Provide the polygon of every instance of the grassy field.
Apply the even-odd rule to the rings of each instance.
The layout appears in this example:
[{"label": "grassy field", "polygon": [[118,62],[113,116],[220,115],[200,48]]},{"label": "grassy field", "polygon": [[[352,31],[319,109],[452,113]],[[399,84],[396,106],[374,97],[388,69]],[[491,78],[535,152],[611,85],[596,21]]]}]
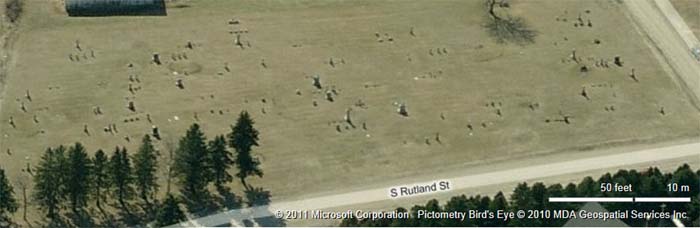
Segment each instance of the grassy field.
[{"label": "grassy field", "polygon": [[693,31],[696,37],[700,37],[700,1],[694,0],[670,0],[673,5],[684,19],[686,23]]},{"label": "grassy field", "polygon": [[[265,178],[251,180],[252,184],[270,190],[274,201],[298,198],[319,192],[342,191],[414,175],[545,153],[567,153],[632,143],[650,143],[681,138],[698,137],[700,117],[672,76],[665,72],[615,1],[593,0],[561,1],[512,1],[510,13],[521,17],[538,32],[535,43],[523,46],[495,43],[483,27],[488,20],[482,1],[439,0],[435,1],[254,1],[179,1],[180,7],[169,7],[167,17],[68,18],[55,2],[29,1],[14,47],[0,115],[0,164],[10,176],[20,179],[27,176],[20,171],[27,163],[36,164],[46,147],[82,141],[90,151],[125,146],[133,152],[154,124],[160,128],[164,139],[157,144],[162,156],[160,171],[164,177],[169,152],[193,121],[201,124],[209,137],[227,133],[239,112],[248,109],[257,123],[261,140],[254,153],[261,158]],[[407,104],[408,118],[397,114],[395,102]],[[248,31],[240,35],[245,48],[234,46],[235,36],[230,31]],[[311,75],[320,75],[324,91],[312,87]],[[343,122],[343,116],[349,107],[356,129]],[[335,88],[334,102],[325,100],[325,89]],[[163,65],[151,64],[151,54],[160,53]],[[593,26],[573,26],[579,15]],[[102,129],[115,123],[119,133],[109,134]],[[599,58],[609,61],[610,68],[595,67]],[[611,63],[616,54],[625,62],[621,68]],[[572,49],[576,49],[580,64],[570,60]],[[570,124],[557,121],[562,115],[571,115]],[[136,112],[126,109],[127,101],[135,101]],[[183,79],[184,89],[176,88],[175,80]],[[93,109],[98,105],[104,114],[95,116]],[[639,83],[628,77],[633,68]],[[230,19],[240,19],[239,25],[228,25]],[[586,74],[578,71],[584,64],[590,69]],[[235,189],[243,189],[238,183],[230,184]],[[13,117],[16,129],[7,123]],[[589,100],[581,95],[584,86]],[[194,49],[184,47],[191,40]],[[89,136],[82,131],[87,124]],[[130,82],[130,74],[139,79]],[[32,100],[24,98],[28,90]],[[80,61],[68,59],[79,55]],[[75,48],[78,40],[82,51]]]}]

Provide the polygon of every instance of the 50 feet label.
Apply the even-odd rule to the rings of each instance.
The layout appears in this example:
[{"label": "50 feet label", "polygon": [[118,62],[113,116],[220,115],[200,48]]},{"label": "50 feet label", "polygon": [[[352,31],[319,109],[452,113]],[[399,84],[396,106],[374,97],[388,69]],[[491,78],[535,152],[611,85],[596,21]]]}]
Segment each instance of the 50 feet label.
[{"label": "50 feet label", "polygon": [[396,198],[413,196],[425,194],[429,194],[438,192],[447,191],[451,190],[452,186],[450,181],[446,180],[440,180],[434,181],[429,183],[415,184],[394,187],[390,188],[388,192],[390,198]]}]

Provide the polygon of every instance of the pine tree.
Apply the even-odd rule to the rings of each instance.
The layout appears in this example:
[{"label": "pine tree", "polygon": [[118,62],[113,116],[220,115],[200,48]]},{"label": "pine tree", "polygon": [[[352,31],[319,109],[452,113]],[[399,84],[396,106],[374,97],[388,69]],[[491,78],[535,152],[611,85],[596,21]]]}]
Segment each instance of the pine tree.
[{"label": "pine tree", "polygon": [[55,149],[48,148],[42,156],[34,177],[35,186],[34,187],[33,197],[37,203],[40,209],[46,212],[49,219],[54,220],[58,218],[64,195],[62,190],[63,186],[61,172],[63,172],[61,163],[65,159],[62,157],[65,149],[61,146]]},{"label": "pine tree", "polygon": [[159,227],[175,224],[181,221],[185,220],[185,216],[183,212],[180,208],[177,201],[172,194],[168,194],[162,204],[159,208],[156,218],[156,226]]},{"label": "pine tree", "polygon": [[[513,192],[511,196],[511,203],[512,211],[516,211],[522,209],[533,209],[533,200],[530,188],[524,181],[523,183],[517,185]],[[521,220],[515,219],[517,220],[511,220],[509,226],[530,226],[532,221],[526,220]]]},{"label": "pine tree", "polygon": [[14,191],[7,178],[4,170],[0,167],[0,227],[10,226],[12,222],[10,218],[12,213],[16,212],[18,208],[18,204],[14,196]]},{"label": "pine tree", "polygon": [[572,183],[568,183],[570,184],[567,184],[563,191],[564,197],[578,197],[577,188],[576,184]]},{"label": "pine tree", "polygon": [[[455,196],[453,197],[445,204],[444,209],[446,211],[459,211],[463,210],[468,207],[468,200],[466,196],[464,195],[458,195],[460,196]],[[458,220],[450,220],[442,224],[445,226],[455,227],[460,226],[471,226],[470,221],[466,220],[462,221]],[[410,226],[410,224],[405,224],[406,226]]]},{"label": "pine tree", "polygon": [[[492,211],[496,211],[501,210],[506,211],[508,208],[508,203],[506,198],[503,193],[499,191],[494,197],[494,198],[489,206],[489,210]],[[507,221],[505,221],[502,219],[492,219],[492,224],[488,225],[493,226],[503,227],[507,225]]]},{"label": "pine tree", "polygon": [[[438,213],[442,211],[441,207],[436,199],[430,199],[426,204],[424,208],[424,210],[426,210],[430,212],[433,212]],[[420,219],[419,222],[420,226],[424,226],[436,227],[440,225],[439,222],[441,221],[434,219]]]},{"label": "pine tree", "polygon": [[110,173],[110,181],[112,184],[112,193],[117,199],[121,207],[127,214],[131,214],[127,204],[127,201],[132,199],[134,195],[132,169],[128,155],[125,148],[120,149],[118,147],[110,159],[109,171]]},{"label": "pine tree", "polygon": [[227,171],[233,163],[233,161],[231,158],[231,153],[227,149],[226,141],[223,135],[215,137],[212,141],[209,142],[209,153],[214,183],[218,188],[222,188],[224,184],[229,182],[232,180],[232,176]]},{"label": "pine tree", "polygon": [[693,171],[688,164],[684,164],[675,171],[674,170],[673,176],[671,179],[671,183],[675,183],[679,185],[684,185],[691,186],[689,191],[686,192],[682,191],[677,191],[670,194],[677,197],[688,196],[696,196],[700,193],[700,189],[696,186],[700,186],[700,178]]},{"label": "pine tree", "polygon": [[93,166],[92,173],[92,181],[93,185],[91,194],[95,200],[97,206],[99,210],[104,212],[101,204],[105,201],[105,190],[111,188],[111,183],[109,179],[109,161],[107,157],[104,152],[100,148],[95,154],[92,162]]},{"label": "pine tree", "polygon": [[77,213],[83,209],[87,205],[88,195],[90,191],[90,175],[91,163],[84,148],[80,143],[76,143],[73,147],[70,147],[68,151],[67,166],[68,166],[66,178],[66,189],[73,212]]},{"label": "pine tree", "polygon": [[536,182],[536,183],[532,185],[530,193],[533,201],[532,202],[533,209],[541,209],[541,210],[545,209],[548,202],[547,193],[547,187],[541,182]]},{"label": "pine tree", "polygon": [[179,141],[179,145],[175,153],[173,169],[175,176],[181,186],[181,192],[183,196],[191,202],[188,206],[196,206],[193,208],[188,208],[192,211],[199,211],[201,203],[207,195],[206,188],[209,182],[210,175],[210,168],[207,154],[206,139],[198,124],[193,124],[187,132],[185,136]]},{"label": "pine tree", "polygon": [[[586,197],[597,196],[601,194],[599,190],[598,182],[594,181],[592,177],[588,176],[587,176],[578,184],[577,189],[577,195],[581,197]],[[601,179],[605,179],[608,178],[609,174],[601,177]]]},{"label": "pine tree", "polygon": [[136,189],[138,192],[139,196],[144,202],[148,209],[150,210],[153,199],[158,190],[159,186],[157,183],[156,168],[157,170],[157,153],[148,134],[143,137],[142,143],[137,153],[133,156],[134,166],[134,172]]},{"label": "pine tree", "polygon": [[230,146],[235,149],[236,153],[235,164],[239,167],[239,172],[235,175],[239,177],[243,185],[247,188],[249,187],[244,180],[249,176],[254,175],[262,177],[263,173],[259,168],[259,162],[257,159],[253,158],[251,154],[252,146],[259,146],[258,142],[258,131],[253,126],[254,122],[246,111],[242,111],[234,127],[232,125],[232,131],[228,136]]}]

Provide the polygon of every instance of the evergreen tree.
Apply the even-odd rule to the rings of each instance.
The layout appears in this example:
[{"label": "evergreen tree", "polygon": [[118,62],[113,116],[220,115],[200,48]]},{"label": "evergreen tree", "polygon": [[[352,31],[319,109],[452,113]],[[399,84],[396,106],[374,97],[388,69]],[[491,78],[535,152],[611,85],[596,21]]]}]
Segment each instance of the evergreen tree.
[{"label": "evergreen tree", "polygon": [[566,197],[577,197],[577,188],[576,184],[572,183],[568,183],[564,189],[563,196]]},{"label": "evergreen tree", "polygon": [[154,196],[158,190],[159,186],[157,183],[156,168],[157,170],[157,153],[148,134],[143,137],[142,143],[137,153],[133,156],[134,166],[135,185],[138,192],[139,196],[144,202],[149,211],[151,208],[151,203]]},{"label": "evergreen tree", "polygon": [[63,186],[62,179],[62,165],[60,164],[64,159],[64,148],[60,145],[57,149],[48,148],[42,156],[39,164],[36,169],[36,173],[34,177],[35,186],[34,187],[33,197],[41,210],[45,211],[47,216],[51,220],[55,220],[59,218],[60,210],[64,195],[62,190]]},{"label": "evergreen tree", "polygon": [[[564,187],[560,184],[554,184],[547,187],[547,191],[546,198],[553,197],[565,197],[566,195]],[[546,209],[551,211],[560,210],[571,210],[576,208],[573,205],[573,204],[561,202],[551,203],[547,201],[545,204]],[[568,220],[566,219],[544,219],[542,225],[546,226],[555,227],[553,226],[559,227],[563,226]],[[574,191],[575,193],[575,187],[573,187]]]},{"label": "evergreen tree", "polygon": [[231,158],[231,153],[227,149],[226,141],[223,135],[215,137],[212,141],[209,142],[209,153],[214,183],[218,188],[222,188],[224,184],[229,182],[232,180],[232,176],[227,171],[233,163],[233,161]]},{"label": "evergreen tree", "polygon": [[180,208],[176,199],[170,194],[168,194],[162,204],[159,208],[156,218],[156,226],[159,227],[175,224],[181,221],[185,220],[185,216],[183,212]]},{"label": "evergreen tree", "polygon": [[232,132],[228,136],[230,146],[235,149],[236,153],[235,164],[239,167],[239,172],[235,175],[239,177],[243,185],[247,188],[249,187],[244,180],[249,176],[254,175],[262,177],[263,173],[259,168],[259,161],[251,155],[252,146],[259,146],[258,142],[258,131],[253,126],[254,122],[246,111],[242,111],[236,123],[232,128]]},{"label": "evergreen tree", "polygon": [[[407,227],[409,223],[406,221],[410,219],[394,219],[389,225],[389,226],[394,227]],[[397,213],[404,213],[408,212],[405,208],[399,207],[396,210]]]},{"label": "evergreen tree", "polygon": [[541,182],[536,182],[531,188],[531,196],[533,201],[531,205],[532,205],[533,209],[545,209],[548,202],[547,193],[547,187]]},{"label": "evergreen tree", "polygon": [[210,172],[207,149],[205,141],[205,137],[198,124],[193,124],[187,132],[185,136],[179,141],[179,145],[175,153],[173,169],[175,176],[181,186],[181,193],[189,201],[188,206],[191,211],[197,211],[201,209],[202,202],[208,195],[206,188],[209,182]]},{"label": "evergreen tree", "polygon": [[12,213],[16,212],[18,208],[18,204],[14,196],[14,191],[7,178],[4,170],[0,167],[0,227],[10,226],[12,222],[10,218]]},{"label": "evergreen tree", "polygon": [[514,190],[512,196],[511,194],[512,206],[516,209],[532,209],[533,201],[532,196],[531,198],[530,187],[526,184],[528,183],[523,182],[523,183],[518,184]]},{"label": "evergreen tree", "polygon": [[[428,211],[429,212],[434,212],[438,213],[442,211],[438,201],[435,199],[433,199],[428,201],[423,209]],[[436,219],[420,219],[419,222],[420,226],[424,226],[423,227],[427,226],[436,227],[441,225],[439,223],[440,221]]]},{"label": "evergreen tree", "polygon": [[[524,182],[517,185],[513,192],[511,196],[511,201],[512,211],[522,210],[533,209],[534,204],[533,203],[534,201],[531,194],[530,187]],[[531,226],[532,221],[521,219],[516,219],[514,220],[510,220],[510,226]]]},{"label": "evergreen tree", "polygon": [[[469,208],[469,202],[466,196],[464,195],[460,195],[458,196],[453,197],[445,204],[444,209],[446,211],[457,211],[466,210],[467,208],[472,209],[476,209],[474,208]],[[471,220],[462,220],[464,221],[456,220],[451,220],[447,221],[446,220],[444,224],[442,225],[454,227],[461,226],[470,226],[471,224]],[[409,224],[404,225],[409,227]]]},{"label": "evergreen tree", "polygon": [[358,227],[362,226],[358,220],[355,216],[351,216],[353,217],[346,218],[342,220],[339,226],[342,227]]},{"label": "evergreen tree", "polygon": [[[499,191],[494,197],[494,198],[489,206],[489,210],[493,212],[500,210],[504,210],[504,211],[508,210],[508,203],[506,198],[503,193]],[[493,226],[502,227],[507,225],[507,221],[505,221],[502,219],[492,219],[491,222],[493,222],[487,225]]]},{"label": "evergreen tree", "polygon": [[693,171],[688,164],[684,164],[676,170],[673,174],[673,176],[670,181],[673,183],[680,185],[684,185],[691,186],[689,192],[678,191],[671,194],[673,196],[679,197],[686,196],[696,196],[700,193],[700,189],[696,186],[700,186],[700,177],[695,173]]},{"label": "evergreen tree", "polygon": [[89,190],[90,192],[90,176],[91,162],[84,148],[80,143],[76,143],[74,146],[69,148],[68,153],[67,163],[66,188],[73,213],[77,213],[83,209],[87,205]]},{"label": "evergreen tree", "polygon": [[[577,189],[577,195],[580,197],[585,197],[598,196],[601,194],[599,185],[592,177],[588,176],[587,176],[578,184]],[[604,176],[600,178],[604,180],[610,175],[604,175]]]},{"label": "evergreen tree", "polygon": [[117,147],[113,155],[111,156],[109,165],[110,181],[112,185],[112,195],[116,197],[121,209],[130,215],[131,213],[126,202],[134,197],[133,180],[133,175],[129,157],[125,148],[120,149]]},{"label": "evergreen tree", "polygon": [[107,157],[104,152],[100,148],[95,154],[92,162],[93,166],[92,173],[92,181],[93,185],[92,190],[92,195],[95,200],[97,206],[99,210],[104,212],[101,204],[105,201],[105,189],[111,189],[111,185],[109,173],[109,161]]}]

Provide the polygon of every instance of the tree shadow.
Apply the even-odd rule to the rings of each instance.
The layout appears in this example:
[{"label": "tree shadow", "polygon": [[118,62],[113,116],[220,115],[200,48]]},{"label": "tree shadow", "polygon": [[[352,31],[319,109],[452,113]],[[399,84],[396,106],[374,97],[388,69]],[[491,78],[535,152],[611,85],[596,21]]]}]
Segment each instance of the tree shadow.
[{"label": "tree shadow", "polygon": [[191,200],[182,196],[181,200],[185,205],[189,213],[198,217],[202,217],[213,213],[218,211],[219,207],[215,199],[212,195],[207,192],[201,199],[197,200]]},{"label": "tree shadow", "polygon": [[112,220],[116,222],[113,223],[122,223],[127,226],[131,227],[139,225],[142,221],[138,215],[134,213],[135,209],[132,205],[128,204],[125,206],[129,209],[125,210],[120,206],[122,205],[120,205],[116,204],[111,206],[117,209],[118,209],[117,216],[116,215],[117,220]]},{"label": "tree shadow", "polygon": [[43,221],[39,222],[35,222],[38,227],[69,227],[72,225],[67,221],[60,215],[53,219],[49,218],[45,218]]},{"label": "tree shadow", "polygon": [[78,227],[95,227],[96,224],[94,220],[92,215],[88,211],[82,210],[78,210],[80,211],[66,213],[66,217],[70,218],[70,222],[75,226]]},{"label": "tree shadow", "polygon": [[269,207],[271,195],[269,191],[265,190],[261,187],[257,187],[250,186],[245,192],[246,202],[249,207],[261,207],[268,211],[266,212],[269,216],[254,218],[255,223],[263,227],[282,227],[287,225],[284,220],[275,217],[273,213],[269,211]]},{"label": "tree shadow", "polygon": [[[519,45],[524,45],[534,43],[537,32],[528,25],[522,18],[509,15],[507,12],[505,15],[500,16],[495,12],[496,2],[495,0],[487,0],[486,3],[488,10],[489,20],[484,27],[488,30],[489,34],[495,38],[497,43],[513,42]],[[504,6],[500,6],[499,8],[504,8]]]},{"label": "tree shadow", "polygon": [[232,193],[230,188],[228,187],[223,186],[221,187],[217,187],[217,192],[220,197],[217,197],[217,203],[222,207],[227,209],[228,210],[237,209],[241,208],[242,201],[241,197],[237,196],[233,193]]},{"label": "tree shadow", "polygon": [[260,206],[269,205],[271,201],[270,202],[271,195],[269,191],[265,190],[261,187],[257,187],[249,186],[251,187],[245,190],[246,203],[247,203],[249,207]]},{"label": "tree shadow", "polygon": [[157,209],[159,207],[160,203],[157,199],[154,199],[153,202],[148,203],[140,202],[136,203],[136,205],[140,210],[136,212],[131,211],[136,214],[135,216],[139,217],[140,220],[146,222],[150,221],[154,221],[156,217]]},{"label": "tree shadow", "polygon": [[255,223],[247,219],[244,219],[242,222],[245,227],[254,227],[255,225]]},{"label": "tree shadow", "polygon": [[117,217],[116,219],[115,216],[111,214],[106,214],[100,222],[96,224],[98,228],[99,227],[119,227],[124,225],[120,225],[117,221]]}]

